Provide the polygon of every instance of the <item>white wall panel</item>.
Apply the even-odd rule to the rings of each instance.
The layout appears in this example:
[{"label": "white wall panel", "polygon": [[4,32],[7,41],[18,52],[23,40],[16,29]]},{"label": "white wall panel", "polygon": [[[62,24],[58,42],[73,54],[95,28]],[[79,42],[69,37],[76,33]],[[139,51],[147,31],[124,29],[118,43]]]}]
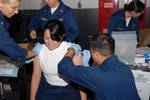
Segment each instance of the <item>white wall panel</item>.
[{"label": "white wall panel", "polygon": [[[81,9],[90,8],[98,8],[98,4],[99,0],[62,0],[63,2],[72,8],[78,8],[78,6],[77,6],[79,1],[80,1],[82,6]],[[21,9],[26,9],[24,10],[33,9],[37,9],[41,8],[44,3],[43,4],[43,0],[21,0]],[[124,2],[127,0],[119,0],[119,6],[121,9],[124,5]],[[150,0],[147,0],[147,7],[150,7]],[[140,0],[143,1],[145,0]]]},{"label": "white wall panel", "polygon": [[98,1],[100,0],[63,0],[64,3],[73,8],[79,8],[77,6],[79,1],[80,1],[82,6],[81,9],[84,8],[82,9],[87,8],[98,8]]},{"label": "white wall panel", "polygon": [[147,7],[150,7],[150,0],[147,0]]},{"label": "white wall panel", "polygon": [[[26,10],[33,9],[40,9],[44,3],[43,4],[43,0],[21,0],[21,5],[20,9]],[[80,0],[82,6],[81,9],[84,8],[82,9],[87,8],[98,8],[98,0]],[[79,0],[62,0],[63,2],[72,8],[78,8],[78,5],[77,7]]]},{"label": "white wall panel", "polygon": [[26,10],[35,9],[40,9],[41,8],[43,4],[43,0],[21,0],[21,4],[20,9]]}]

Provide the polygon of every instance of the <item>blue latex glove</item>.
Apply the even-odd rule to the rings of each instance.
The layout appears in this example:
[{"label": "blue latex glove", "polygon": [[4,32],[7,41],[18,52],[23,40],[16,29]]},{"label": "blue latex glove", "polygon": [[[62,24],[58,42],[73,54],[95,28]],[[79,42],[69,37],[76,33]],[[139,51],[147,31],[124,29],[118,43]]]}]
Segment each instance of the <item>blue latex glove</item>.
[{"label": "blue latex glove", "polygon": [[72,46],[68,48],[74,49],[73,50],[75,56],[76,55],[80,52],[81,52],[82,49],[81,48],[79,44],[72,43],[74,44],[70,45]]},{"label": "blue latex glove", "polygon": [[85,66],[89,66],[89,61],[91,57],[90,51],[88,50],[83,50],[82,53],[83,55],[82,60],[82,64]]},{"label": "blue latex glove", "polygon": [[39,54],[43,45],[39,43],[36,43],[33,49],[33,51],[34,51],[38,54]]}]

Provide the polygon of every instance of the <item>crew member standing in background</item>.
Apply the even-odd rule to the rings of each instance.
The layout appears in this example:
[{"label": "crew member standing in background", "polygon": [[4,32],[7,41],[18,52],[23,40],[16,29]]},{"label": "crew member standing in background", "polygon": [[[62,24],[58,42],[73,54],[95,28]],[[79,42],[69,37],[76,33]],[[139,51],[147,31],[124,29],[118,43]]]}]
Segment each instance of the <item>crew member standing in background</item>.
[{"label": "crew member standing in background", "polygon": [[38,39],[41,35],[42,37],[42,32],[41,34],[39,33],[43,31],[43,30],[46,23],[47,22],[52,19],[56,19],[62,21],[63,21],[66,33],[65,37],[65,41],[71,42],[74,41],[77,37],[79,33],[79,28],[77,23],[74,17],[72,9],[64,4],[61,0],[44,0],[46,4],[46,6],[45,6],[41,9],[40,9],[36,15],[32,17],[29,24],[28,29],[31,39],[36,39],[36,38]]},{"label": "crew member standing in background", "polygon": [[112,14],[109,21],[108,34],[111,35],[112,31],[136,31],[137,37],[138,42],[139,40],[139,31],[140,29],[139,24],[140,26],[139,16],[143,14],[145,6],[145,4],[139,0],[135,0],[131,1],[129,4],[125,4],[124,6],[124,9],[122,9]]}]

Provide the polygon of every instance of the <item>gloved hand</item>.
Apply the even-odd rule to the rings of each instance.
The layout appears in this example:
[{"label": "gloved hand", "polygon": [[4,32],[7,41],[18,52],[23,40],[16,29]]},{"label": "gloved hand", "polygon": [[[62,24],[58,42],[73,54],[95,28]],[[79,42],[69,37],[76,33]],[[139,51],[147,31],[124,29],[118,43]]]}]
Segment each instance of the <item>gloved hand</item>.
[{"label": "gloved hand", "polygon": [[33,51],[34,51],[38,54],[39,54],[43,45],[39,43],[36,43],[33,49]]},{"label": "gloved hand", "polygon": [[74,44],[70,45],[72,46],[68,48],[74,49],[73,50],[75,56],[76,55],[80,52],[81,52],[82,49],[81,48],[79,44],[72,43]]},{"label": "gloved hand", "polygon": [[89,61],[91,57],[90,51],[88,50],[83,50],[82,53],[83,57],[82,58],[82,64],[85,66],[89,66]]}]

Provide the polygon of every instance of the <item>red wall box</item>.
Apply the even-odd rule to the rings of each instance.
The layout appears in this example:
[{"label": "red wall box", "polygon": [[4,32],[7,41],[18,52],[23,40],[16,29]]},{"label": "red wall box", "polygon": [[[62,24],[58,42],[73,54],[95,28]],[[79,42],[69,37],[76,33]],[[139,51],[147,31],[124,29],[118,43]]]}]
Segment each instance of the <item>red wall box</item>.
[{"label": "red wall box", "polygon": [[119,9],[119,0],[99,0],[99,31],[102,33],[107,33],[107,29],[109,20],[109,18],[111,15],[113,13]]}]

